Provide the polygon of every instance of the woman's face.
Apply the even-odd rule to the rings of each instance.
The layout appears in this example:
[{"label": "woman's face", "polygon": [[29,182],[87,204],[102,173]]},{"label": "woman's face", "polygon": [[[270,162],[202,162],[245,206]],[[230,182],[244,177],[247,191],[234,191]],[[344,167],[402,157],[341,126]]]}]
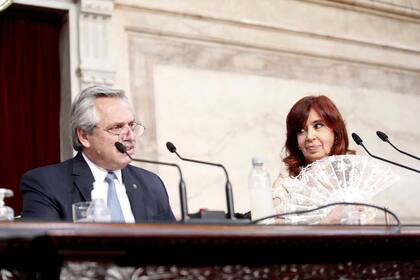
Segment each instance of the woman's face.
[{"label": "woman's face", "polygon": [[333,130],[328,127],[315,110],[310,109],[309,115],[304,127],[297,134],[297,139],[299,148],[303,154],[306,160],[310,163],[328,156],[330,153],[334,143],[334,134]]}]

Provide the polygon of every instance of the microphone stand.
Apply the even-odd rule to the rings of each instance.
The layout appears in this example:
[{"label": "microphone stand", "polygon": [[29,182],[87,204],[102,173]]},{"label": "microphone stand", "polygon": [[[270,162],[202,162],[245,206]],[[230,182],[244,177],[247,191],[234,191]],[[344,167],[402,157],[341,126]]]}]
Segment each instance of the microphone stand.
[{"label": "microphone stand", "polygon": [[182,174],[180,167],[176,164],[164,162],[158,162],[154,161],[135,158],[133,158],[127,154],[130,158],[130,159],[134,161],[148,163],[155,164],[159,164],[176,167],[177,168],[180,175],[179,188],[180,197],[181,205],[181,213],[182,221],[184,221],[188,219],[188,210],[187,201],[186,196],[187,198],[186,191],[186,187]]},{"label": "microphone stand", "polygon": [[225,190],[226,194],[227,209],[228,213],[227,214],[228,220],[214,219],[203,220],[191,219],[186,222],[191,223],[198,223],[227,224],[231,224],[229,223],[238,224],[247,224],[251,221],[248,219],[235,219],[234,207],[232,187],[229,178],[228,173],[225,167],[221,164],[212,163],[198,160],[185,158],[181,156],[176,152],[176,148],[171,142],[167,142],[166,145],[168,149],[171,153],[175,153],[181,160],[207,165],[216,166],[222,168],[225,174],[226,178]]},{"label": "microphone stand", "polygon": [[418,160],[420,160],[420,158],[411,154],[401,150],[395,146],[389,141],[388,136],[384,133],[380,131],[377,131],[376,133],[379,138],[385,142],[386,142],[391,145],[394,149],[401,153]]},{"label": "microphone stand", "polygon": [[215,166],[222,168],[224,172],[227,179],[225,185],[225,190],[227,202],[227,214],[229,219],[235,219],[234,213],[234,209],[233,194],[232,188],[226,168],[221,164],[219,164],[207,162],[191,159],[181,157],[175,150],[174,152],[179,158],[183,160],[192,162],[197,163]]},{"label": "microphone stand", "polygon": [[115,145],[118,151],[122,153],[127,155],[130,159],[134,161],[147,163],[154,164],[159,164],[168,166],[172,166],[177,168],[180,176],[179,187],[180,198],[181,208],[181,213],[182,221],[186,221],[189,217],[188,216],[188,208],[187,201],[186,186],[184,181],[183,178],[182,172],[180,168],[177,164],[171,163],[154,161],[142,159],[133,158],[127,153],[126,148],[122,143],[116,141]]},{"label": "microphone stand", "polygon": [[367,153],[372,157],[376,159],[381,160],[394,165],[404,168],[417,173],[420,173],[420,170],[417,170],[413,168],[397,163],[380,157],[374,155],[370,153],[366,147],[364,146],[363,141],[356,133],[352,133],[352,137],[356,144],[362,146]]}]

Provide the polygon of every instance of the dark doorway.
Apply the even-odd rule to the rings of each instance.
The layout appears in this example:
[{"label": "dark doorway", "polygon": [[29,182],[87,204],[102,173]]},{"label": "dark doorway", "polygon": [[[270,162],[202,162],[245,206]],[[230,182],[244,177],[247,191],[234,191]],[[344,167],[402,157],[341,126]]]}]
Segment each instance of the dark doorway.
[{"label": "dark doorway", "polygon": [[59,38],[61,23],[64,16],[63,12],[17,5],[13,5],[0,14],[0,146],[2,150],[0,154],[0,187],[12,189],[15,195],[11,198],[6,200],[6,204],[14,209],[17,216],[21,211],[21,196],[19,190],[19,184],[20,178],[27,170],[44,165],[60,162],[60,73]]}]

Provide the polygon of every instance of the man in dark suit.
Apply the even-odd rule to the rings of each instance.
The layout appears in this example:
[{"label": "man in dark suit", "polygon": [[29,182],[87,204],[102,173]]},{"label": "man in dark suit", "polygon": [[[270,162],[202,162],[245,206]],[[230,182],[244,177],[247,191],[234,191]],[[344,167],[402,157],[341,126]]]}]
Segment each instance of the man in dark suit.
[{"label": "man in dark suit", "polygon": [[98,182],[107,188],[107,204],[110,209],[113,222],[175,221],[164,184],[158,176],[146,170],[129,165],[131,159],[125,154],[119,152],[115,146],[115,142],[119,141],[127,147],[127,152],[130,156],[134,155],[134,150],[136,135],[144,133],[144,126],[135,122],[133,110],[127,98],[122,91],[114,90],[105,87],[93,86],[82,91],[76,98],[72,105],[71,114],[72,119],[71,123],[73,147],[79,153],[73,158],[58,164],[37,168],[26,173],[21,179],[20,189],[23,197],[22,219],[51,220],[72,220],[72,204],[82,201],[90,201],[94,182]]}]

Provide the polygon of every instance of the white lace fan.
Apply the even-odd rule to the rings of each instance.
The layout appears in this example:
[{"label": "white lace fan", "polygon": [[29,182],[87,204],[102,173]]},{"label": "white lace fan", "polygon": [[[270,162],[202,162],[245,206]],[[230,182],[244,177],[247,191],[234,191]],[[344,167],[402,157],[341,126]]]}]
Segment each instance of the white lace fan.
[{"label": "white lace fan", "polygon": [[[340,155],[336,156],[331,156],[315,162],[304,168],[297,177],[287,180],[283,183],[284,187],[289,191],[290,199],[287,207],[289,211],[306,210],[334,202],[354,202],[369,203],[374,196],[396,182],[399,178],[392,170],[390,166],[374,159],[362,156],[352,155]],[[292,215],[288,217],[292,223],[303,223],[307,224],[318,223],[330,213],[332,209],[331,207],[314,212],[301,215]],[[364,220],[368,220],[373,218],[375,214],[374,209],[367,208],[364,212]]]}]

